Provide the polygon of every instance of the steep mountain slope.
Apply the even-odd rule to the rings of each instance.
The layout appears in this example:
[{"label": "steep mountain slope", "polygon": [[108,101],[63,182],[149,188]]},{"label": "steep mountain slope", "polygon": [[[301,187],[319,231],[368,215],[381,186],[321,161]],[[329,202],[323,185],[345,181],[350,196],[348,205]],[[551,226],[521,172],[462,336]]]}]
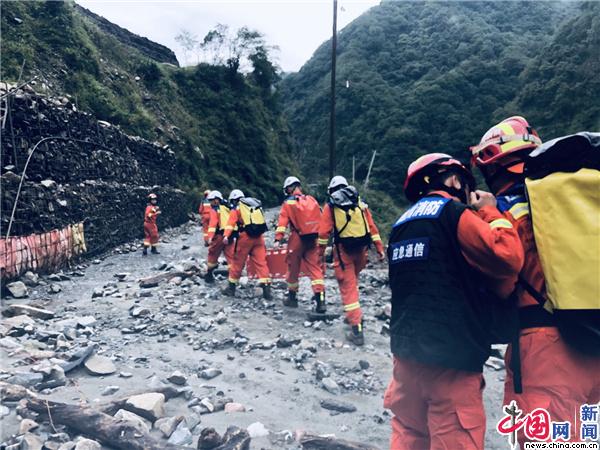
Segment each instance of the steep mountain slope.
[{"label": "steep mountain slope", "polygon": [[68,94],[80,110],[89,111],[99,118],[120,126],[125,131],[169,146],[177,153],[179,182],[182,187],[196,189],[212,186],[225,190],[238,186],[269,202],[274,202],[279,192],[278,185],[293,164],[289,157],[289,140],[276,95],[260,76],[261,71],[274,69],[267,58],[262,58],[251,73],[245,75],[225,66],[202,65],[179,69],[173,51],[138,36],[84,10],[71,2],[2,2],[2,30],[1,81],[17,82],[23,62],[25,67],[20,81],[26,81],[37,75],[35,89]]},{"label": "steep mountain slope", "polygon": [[[373,150],[378,151],[372,176],[372,187],[391,194],[396,201],[403,201],[402,184],[406,167],[417,155],[432,151],[442,151],[464,156],[467,146],[475,142],[509,102],[514,100],[524,83],[536,75],[521,74],[546,46],[558,24],[574,6],[561,3],[537,2],[385,2],[364,14],[341,31],[338,42],[337,120],[338,124],[338,171],[347,175],[351,173],[352,156],[356,157],[358,179],[364,178]],[[315,178],[326,174],[327,160],[321,157],[327,150],[330,55],[330,42],[325,42],[299,72],[288,76],[282,82],[285,111],[299,152],[302,168],[310,167]],[[512,114],[522,112],[517,108]]]},{"label": "steep mountain slope", "polygon": [[514,102],[507,109],[523,111],[545,139],[583,130],[600,131],[600,31],[600,2],[591,2],[581,5],[579,11],[563,23],[551,42],[544,47],[539,54],[528,66],[521,76],[523,86]]}]

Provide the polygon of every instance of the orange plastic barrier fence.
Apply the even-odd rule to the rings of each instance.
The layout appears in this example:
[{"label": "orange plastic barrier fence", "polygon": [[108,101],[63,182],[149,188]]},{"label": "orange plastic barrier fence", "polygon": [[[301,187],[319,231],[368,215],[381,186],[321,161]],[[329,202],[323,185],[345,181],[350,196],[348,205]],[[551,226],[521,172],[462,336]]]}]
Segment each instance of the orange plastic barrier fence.
[{"label": "orange plastic barrier fence", "polygon": [[45,233],[26,236],[10,237],[6,239],[0,239],[0,275],[3,280],[15,278],[30,270],[36,272],[53,272],[62,267],[75,256],[82,254],[86,251],[83,222],[65,227],[61,230],[54,230]]}]

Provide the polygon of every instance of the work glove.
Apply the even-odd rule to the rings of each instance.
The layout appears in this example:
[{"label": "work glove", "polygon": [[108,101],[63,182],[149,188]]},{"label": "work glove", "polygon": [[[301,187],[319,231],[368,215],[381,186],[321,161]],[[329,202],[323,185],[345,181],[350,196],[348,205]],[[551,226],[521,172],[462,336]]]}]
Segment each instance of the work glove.
[{"label": "work glove", "polygon": [[379,261],[384,261],[386,259],[386,255],[384,251],[382,250],[380,250],[377,252]]},{"label": "work glove", "polygon": [[211,246],[210,245],[209,241],[207,240],[204,241],[204,246],[207,247]]}]

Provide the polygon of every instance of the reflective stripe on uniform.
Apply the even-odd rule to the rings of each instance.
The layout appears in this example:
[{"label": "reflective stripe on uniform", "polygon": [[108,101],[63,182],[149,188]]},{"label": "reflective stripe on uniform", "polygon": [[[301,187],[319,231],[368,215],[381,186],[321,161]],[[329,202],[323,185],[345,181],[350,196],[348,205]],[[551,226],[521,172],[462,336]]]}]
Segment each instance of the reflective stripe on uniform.
[{"label": "reflective stripe on uniform", "polygon": [[372,235],[372,239],[374,242],[381,241],[381,238],[379,234],[375,234],[377,235]]},{"label": "reflective stripe on uniform", "polygon": [[233,226],[229,225],[228,224],[225,228],[225,230],[233,230],[234,228]]},{"label": "reflective stripe on uniform", "polygon": [[497,219],[489,223],[490,228],[513,228],[513,227],[510,221],[502,218],[503,219]]},{"label": "reflective stripe on uniform", "polygon": [[288,286],[288,290],[293,291],[297,291],[299,287],[299,284],[297,283],[288,283],[287,286]]},{"label": "reflective stripe on uniform", "polygon": [[318,240],[318,244],[321,245],[327,245],[328,243],[328,239],[323,239],[319,238]]},{"label": "reflective stripe on uniform", "polygon": [[324,285],[324,280],[322,279],[316,279],[311,281],[311,285]]},{"label": "reflective stripe on uniform", "polygon": [[529,214],[529,205],[526,201],[521,203],[517,203],[514,205],[509,209],[509,213],[513,216],[515,220],[517,220],[522,217]]},{"label": "reflective stripe on uniform", "polygon": [[228,278],[228,282],[233,284],[237,284],[239,283],[239,279]]},{"label": "reflective stripe on uniform", "polygon": [[287,200],[286,203],[292,205],[290,204],[295,204],[297,203],[296,200]]},{"label": "reflective stripe on uniform", "polygon": [[259,284],[266,284],[271,283],[271,279],[269,278],[260,278],[259,280],[258,278]]},{"label": "reflective stripe on uniform", "polygon": [[344,311],[348,312],[360,309],[360,304],[359,302],[355,302],[347,305],[344,305]]},{"label": "reflective stripe on uniform", "polygon": [[209,227],[208,230],[209,234],[211,232],[215,232],[216,230],[216,228],[214,227]]},{"label": "reflective stripe on uniform", "polygon": [[286,227],[280,226],[276,228],[276,232],[278,233],[282,233],[286,231]]},{"label": "reflective stripe on uniform", "polygon": [[208,269],[212,269],[217,267],[218,265],[218,263],[207,263],[207,265]]}]

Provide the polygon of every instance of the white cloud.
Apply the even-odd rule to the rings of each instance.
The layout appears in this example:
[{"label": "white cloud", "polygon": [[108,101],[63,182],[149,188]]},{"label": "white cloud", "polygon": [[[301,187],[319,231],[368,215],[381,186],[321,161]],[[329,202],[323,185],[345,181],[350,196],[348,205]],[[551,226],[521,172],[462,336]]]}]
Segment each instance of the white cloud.
[{"label": "white cloud", "polygon": [[[187,29],[201,38],[218,23],[223,23],[234,29],[244,26],[256,29],[265,34],[268,44],[279,46],[278,62],[284,71],[297,71],[310,57],[317,47],[331,36],[332,26],[333,2],[329,0],[277,0],[165,1],[131,0],[127,1],[107,0],[75,0],[82,6],[135,33],[167,46],[175,51],[180,62],[184,61],[183,54],[174,39],[181,29]],[[378,4],[380,0],[338,0],[338,31],[369,8]]]}]

